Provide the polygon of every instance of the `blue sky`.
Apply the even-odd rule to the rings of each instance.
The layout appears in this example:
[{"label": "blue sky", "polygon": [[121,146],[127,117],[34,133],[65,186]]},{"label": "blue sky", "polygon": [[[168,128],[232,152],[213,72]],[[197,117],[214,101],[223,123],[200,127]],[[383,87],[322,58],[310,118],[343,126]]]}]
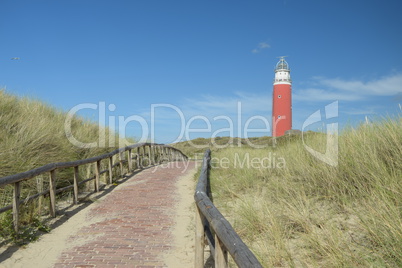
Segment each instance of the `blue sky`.
[{"label": "blue sky", "polygon": [[[316,0],[191,1],[163,0],[132,1],[110,0],[62,0],[54,1],[0,0],[0,85],[10,93],[37,98],[67,111],[78,105],[88,103],[106,107],[106,125],[113,125],[129,136],[151,136],[151,127],[155,142],[171,143],[177,139],[217,136],[244,136],[245,124],[250,128],[264,128],[263,118],[270,122],[273,72],[278,56],[287,55],[293,82],[293,128],[300,129],[310,114],[338,100],[339,113],[337,118],[331,120],[339,123],[341,127],[358,124],[367,117],[371,120],[398,114],[402,103],[402,21],[400,0],[343,0],[338,1]],[[99,109],[82,109],[77,113],[97,122]],[[251,136],[271,135],[270,130],[260,130],[247,134]],[[313,129],[325,129],[326,121],[309,126]],[[114,117],[117,124],[111,124],[108,117]],[[119,116],[127,121],[123,128]],[[141,123],[147,123],[148,134]],[[150,126],[153,113],[154,126]]]}]

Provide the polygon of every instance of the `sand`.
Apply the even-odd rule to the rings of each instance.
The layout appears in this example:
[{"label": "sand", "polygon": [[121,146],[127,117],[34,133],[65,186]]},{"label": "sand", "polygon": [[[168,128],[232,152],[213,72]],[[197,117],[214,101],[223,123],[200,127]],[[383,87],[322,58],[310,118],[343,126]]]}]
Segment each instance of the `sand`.
[{"label": "sand", "polygon": [[174,249],[165,255],[165,262],[167,266],[172,268],[183,267],[194,267],[194,259],[195,253],[194,254],[195,219],[195,206],[194,197],[195,185],[196,183],[193,178],[198,168],[194,168],[194,169],[178,179],[177,185],[179,194],[179,199],[176,211],[177,211],[175,228],[173,232],[174,240]]}]

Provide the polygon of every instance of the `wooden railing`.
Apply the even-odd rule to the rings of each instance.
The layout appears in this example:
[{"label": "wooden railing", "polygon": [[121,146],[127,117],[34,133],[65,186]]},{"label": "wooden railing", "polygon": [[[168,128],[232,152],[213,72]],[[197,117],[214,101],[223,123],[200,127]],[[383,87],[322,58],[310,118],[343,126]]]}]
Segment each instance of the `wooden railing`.
[{"label": "wooden railing", "polygon": [[196,220],[195,255],[195,268],[203,268],[205,263],[204,256],[205,242],[208,242],[212,256],[215,262],[215,268],[219,268],[228,267],[228,251],[239,268],[258,268],[262,266],[255,256],[234,230],[230,224],[214,205],[211,199],[211,194],[209,182],[209,174],[211,153],[209,149],[204,154],[202,167],[194,197],[196,204]]},{"label": "wooden railing", "polygon": [[[145,159],[148,165],[160,164],[164,161],[183,161],[187,160],[187,156],[177,149],[166,145],[150,143],[141,143],[114,150],[115,151],[98,156],[82,160],[67,162],[52,163],[32,170],[0,178],[0,188],[9,185],[13,185],[13,195],[12,204],[5,207],[0,208],[0,213],[13,209],[13,222],[14,230],[18,233],[19,225],[19,213],[21,204],[46,195],[50,196],[50,205],[49,210],[52,217],[56,217],[56,194],[73,189],[73,199],[74,205],[78,203],[79,186],[87,182],[94,180],[94,191],[99,193],[100,187],[100,176],[107,172],[108,176],[106,180],[106,184],[111,184],[116,178],[113,177],[113,169],[118,166],[121,177],[135,170],[144,168],[143,163]],[[45,173],[49,173],[49,189],[23,199],[20,198],[21,188],[21,182],[31,179]],[[73,168],[73,184],[62,188],[56,189],[56,183],[57,169]],[[79,170],[80,166],[93,164],[95,176],[80,181]],[[101,160],[107,161],[107,169],[101,171]],[[125,172],[124,164],[127,164],[127,172]]]}]

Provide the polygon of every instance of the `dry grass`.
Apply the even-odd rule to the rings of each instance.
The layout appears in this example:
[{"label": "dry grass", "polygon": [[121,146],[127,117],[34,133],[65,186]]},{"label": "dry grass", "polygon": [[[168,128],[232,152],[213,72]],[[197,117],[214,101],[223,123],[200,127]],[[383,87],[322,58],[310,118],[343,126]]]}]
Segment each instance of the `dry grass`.
[{"label": "dry grass", "polygon": [[[110,148],[79,148],[70,143],[65,134],[64,124],[66,117],[66,113],[40,101],[24,98],[19,98],[6,93],[4,90],[0,90],[0,143],[2,149],[0,153],[0,177],[28,170],[51,162],[70,161],[76,159],[82,159],[110,151]],[[79,140],[83,142],[89,142],[98,141],[99,133],[99,126],[93,122],[77,117],[72,120],[72,134]],[[115,136],[116,144],[118,144],[118,136],[111,134]],[[109,131],[106,130],[107,135],[105,140],[108,140]]]},{"label": "dry grass", "polygon": [[[337,167],[330,166],[318,160],[306,151],[300,139],[294,139],[275,148],[269,147],[265,149],[237,148],[228,148],[213,153],[213,168],[211,172],[212,192],[218,207],[222,209],[240,235],[256,254],[261,261],[264,267],[402,267],[402,160],[402,118],[398,117],[348,130],[339,136],[339,163]],[[306,141],[309,146],[324,151],[326,135],[310,135]]]},{"label": "dry grass", "polygon": [[[73,117],[71,125],[72,129],[72,133],[76,139],[82,142],[91,142],[98,141],[100,131],[106,132],[106,145],[109,138],[114,139],[116,146],[103,148],[80,148],[74,145],[67,139],[64,126],[66,119],[66,112],[54,108],[47,104],[40,101],[27,98],[20,98],[7,93],[5,90],[0,90],[0,177],[2,177],[30,170],[44,165],[49,163],[78,160],[87,158],[109,152],[117,148],[119,141],[118,135],[109,132],[109,130],[101,128],[93,122],[77,117]],[[22,183],[22,189],[21,198],[41,191],[47,189],[48,179],[45,173],[44,176],[26,181]],[[66,169],[58,172],[57,182],[57,186],[60,187],[72,184],[73,174],[73,169]],[[0,187],[0,208],[10,204],[12,195],[12,186]],[[90,168],[80,170],[82,178],[89,178]],[[0,215],[0,226],[2,220],[5,216],[4,213]],[[44,185],[38,185],[38,182],[43,182]]]}]

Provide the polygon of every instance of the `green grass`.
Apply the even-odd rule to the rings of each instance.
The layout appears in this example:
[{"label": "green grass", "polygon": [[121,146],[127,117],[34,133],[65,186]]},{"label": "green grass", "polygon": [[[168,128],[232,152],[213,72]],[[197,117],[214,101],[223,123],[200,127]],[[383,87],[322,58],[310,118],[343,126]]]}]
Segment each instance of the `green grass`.
[{"label": "green grass", "polygon": [[[223,212],[239,234],[252,249],[265,267],[402,267],[402,117],[389,119],[345,131],[339,137],[339,145],[338,166],[334,167],[324,163],[312,156],[305,148],[300,137],[285,140],[279,146],[262,149],[254,149],[247,147],[234,147],[213,151],[211,178],[214,201]],[[310,133],[305,140],[307,145],[321,152],[325,152],[326,136],[322,134]]]},{"label": "green grass", "polygon": [[[262,137],[251,137],[247,139],[234,137],[235,138],[226,137],[204,138],[197,138],[192,140],[175,143],[170,145],[180,150],[184,153],[191,158],[202,159],[204,153],[207,148],[210,148],[213,152],[217,152],[229,148],[244,147],[242,148],[267,147],[274,147],[274,141],[272,137],[264,136]],[[276,138],[275,145],[281,145],[286,144],[296,139],[300,139],[300,135],[293,134]],[[320,135],[319,133],[309,132],[308,131],[307,136]]]},{"label": "green grass", "polygon": [[[92,148],[80,148],[73,145],[67,138],[64,125],[66,120],[67,113],[41,101],[28,98],[21,98],[8,93],[4,90],[0,90],[0,177],[27,171],[49,163],[69,161],[83,159],[109,152],[117,148],[120,141],[118,136],[107,129],[101,128],[94,122],[75,116],[71,122],[72,134],[77,140],[85,143],[98,141],[99,131],[106,132],[106,146],[110,138],[115,141],[116,146],[102,148],[98,147]],[[48,179],[48,173],[42,176],[23,182],[22,187],[21,198],[40,192],[40,188],[47,189]],[[57,172],[57,187],[71,185],[73,178],[73,169],[67,169]],[[12,186],[0,187],[0,208],[10,204],[12,196]],[[89,165],[87,170],[80,169],[82,179],[88,178],[91,172]],[[7,216],[4,212],[0,217],[0,228],[2,221],[7,223]],[[30,222],[38,216],[32,215],[21,220]],[[43,181],[43,187],[38,184]]]}]

